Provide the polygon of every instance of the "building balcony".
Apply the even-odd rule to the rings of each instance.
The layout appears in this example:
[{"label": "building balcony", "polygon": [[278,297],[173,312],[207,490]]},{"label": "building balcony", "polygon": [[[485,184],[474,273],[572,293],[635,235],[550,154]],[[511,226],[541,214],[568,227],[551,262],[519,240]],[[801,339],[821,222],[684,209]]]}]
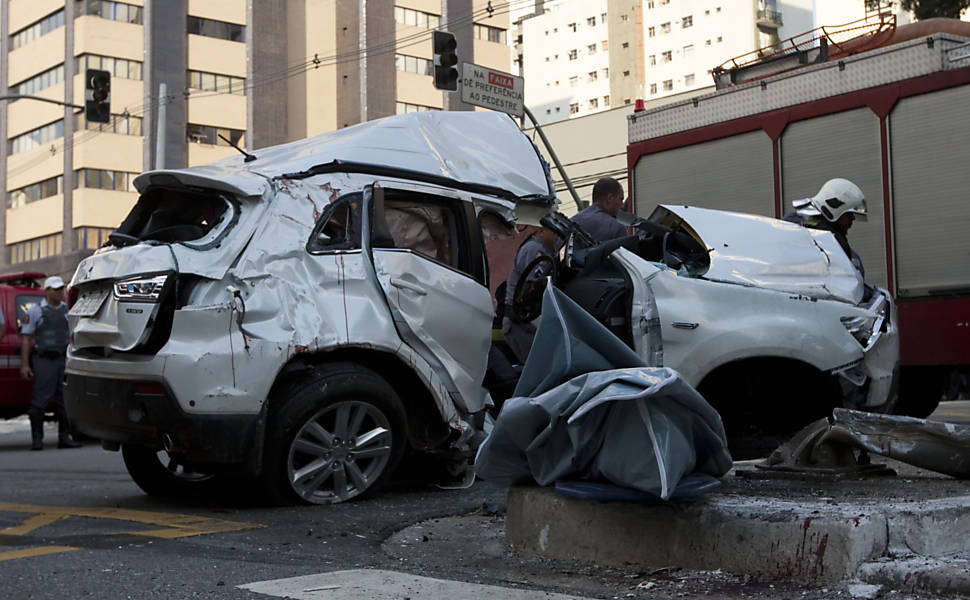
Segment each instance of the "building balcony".
[{"label": "building balcony", "polygon": [[773,9],[761,9],[757,11],[757,25],[767,27],[772,27],[776,28],[784,25],[781,12]]}]

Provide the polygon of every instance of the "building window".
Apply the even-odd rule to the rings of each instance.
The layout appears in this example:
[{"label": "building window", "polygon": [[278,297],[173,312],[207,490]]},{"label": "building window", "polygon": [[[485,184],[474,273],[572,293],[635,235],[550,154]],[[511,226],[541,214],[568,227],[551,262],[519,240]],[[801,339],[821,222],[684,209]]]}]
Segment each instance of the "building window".
[{"label": "building window", "polygon": [[723,40],[722,36],[718,36],[716,40],[719,43],[721,43]]},{"label": "building window", "polygon": [[243,95],[245,94],[245,79],[238,77],[190,70],[186,72],[187,78],[187,88],[192,89],[222,93],[229,93]]},{"label": "building window", "polygon": [[570,61],[575,60],[578,58],[578,50],[574,49],[570,50],[568,56]]},{"label": "building window", "polygon": [[705,10],[704,14],[707,16],[708,15],[710,15],[710,10]]},{"label": "building window", "polygon": [[[189,123],[186,127],[186,142],[219,146],[245,145],[244,139],[245,131],[233,129]],[[225,138],[230,141],[228,142],[221,138]]]},{"label": "building window", "polygon": [[11,51],[23,46],[64,25],[64,10],[61,9],[14,33],[10,37],[9,47]]},{"label": "building window", "polygon": [[503,44],[506,44],[506,30],[499,28],[485,25],[475,24],[474,27],[474,37],[480,40]]},{"label": "building window", "polygon": [[595,16],[587,18],[587,22],[588,26],[595,26],[596,24],[596,18]]},{"label": "building window", "polygon": [[548,57],[545,57],[545,62],[549,62],[550,61],[550,57],[546,56]]},{"label": "building window", "polygon": [[651,66],[656,66],[656,55],[649,55],[648,60],[648,64]]},{"label": "building window", "polygon": [[607,23],[607,13],[602,13],[601,16],[601,20],[600,22],[604,24]]},{"label": "building window", "polygon": [[657,94],[657,84],[655,83],[651,83],[649,87],[650,92],[648,92],[652,95],[653,95]]},{"label": "building window", "polygon": [[623,42],[621,47],[625,49],[629,47],[629,42]]},{"label": "building window", "polygon": [[592,44],[587,47],[588,55],[592,55],[596,54],[597,50],[597,46],[596,44]]},{"label": "building window", "polygon": [[59,120],[9,139],[8,144],[8,153],[13,154],[20,153],[40,147],[56,139],[63,137],[63,121]]},{"label": "building window", "polygon": [[609,68],[603,68],[602,71],[602,77],[605,79],[609,77]]},{"label": "building window", "polygon": [[571,87],[576,87],[578,84],[578,76],[572,76],[568,79]]},{"label": "building window", "polygon": [[87,69],[94,69],[105,70],[111,73],[113,78],[119,78],[133,80],[143,80],[143,66],[142,62],[118,58],[89,54],[84,54],[75,58],[75,72],[79,74],[85,73]]},{"label": "building window", "polygon": [[610,105],[610,95],[606,95],[603,97],[603,101],[604,107],[609,107]]},{"label": "building window", "polygon": [[717,7],[716,8],[716,12],[719,13],[721,12],[721,7],[719,6]]},{"label": "building window", "polygon": [[8,208],[16,208],[35,201],[62,193],[63,189],[63,176],[58,176],[8,192]]},{"label": "building window", "polygon": [[693,23],[692,19],[692,15],[687,16],[683,17],[682,22],[682,28],[687,28],[692,27]]},{"label": "building window", "polygon": [[187,33],[231,41],[240,42],[245,42],[245,26],[233,23],[210,19],[188,16],[187,19]]},{"label": "building window", "polygon": [[711,44],[711,40],[709,39],[705,41],[705,46],[710,46]]},{"label": "building window", "polygon": [[693,74],[688,74],[684,76],[684,82],[685,86],[689,86],[694,85],[695,81],[695,75]]},{"label": "building window", "polygon": [[608,40],[603,40],[601,43],[601,49],[604,51],[608,51],[609,47]]},{"label": "building window", "polygon": [[597,71],[593,71],[588,73],[588,81],[590,82],[597,81],[598,77],[598,73]]},{"label": "building window", "polygon": [[395,20],[399,23],[427,29],[437,29],[439,26],[440,18],[438,15],[424,12],[402,7],[395,6]]},{"label": "building window", "polygon": [[670,0],[660,0],[659,4],[662,6],[667,5],[668,5]]},{"label": "building window", "polygon": [[577,24],[575,23],[571,23],[566,26],[573,32],[576,32],[577,30]]},{"label": "building window", "polygon": [[577,114],[579,111],[579,104],[577,103],[571,103],[570,106],[570,114]]},{"label": "building window", "polygon": [[395,54],[395,67],[397,71],[414,73],[420,75],[433,75],[433,62],[427,59],[399,54]]},{"label": "building window", "polygon": [[139,173],[93,169],[79,169],[75,171],[74,188],[90,188],[132,192],[137,192],[132,182]]},{"label": "building window", "polygon": [[662,87],[664,91],[669,91],[673,90],[673,81],[671,80],[664,80],[662,83]]},{"label": "building window", "polygon": [[661,29],[662,33],[670,33],[671,29],[671,25],[670,22],[666,22],[661,24]]},{"label": "building window", "polygon": [[59,233],[49,235],[19,242],[9,245],[11,264],[18,264],[30,261],[37,260],[61,254],[62,245],[62,235]]},{"label": "building window", "polygon": [[109,0],[76,0],[75,17],[89,15],[111,20],[130,23],[139,25],[143,23],[143,10],[141,6],[136,6]]},{"label": "building window", "polygon": [[655,31],[655,27],[651,26],[652,27],[648,27],[648,37],[652,38],[655,37],[656,33]]},{"label": "building window", "polygon": [[648,0],[647,3],[647,8],[649,9],[653,9],[654,7],[654,0]]},{"label": "building window", "polygon": [[11,91],[16,94],[27,95],[32,95],[44,89],[46,89],[64,80],[64,66],[61,64],[22,82],[15,86],[11,86]]},{"label": "building window", "polygon": [[685,58],[692,56],[694,48],[695,47],[691,44],[692,45],[687,45],[683,47],[682,52],[682,57]]},{"label": "building window", "polygon": [[672,60],[672,51],[667,50],[669,51],[666,51],[662,52],[661,56],[662,58],[662,62],[667,63],[671,62]]},{"label": "building window", "polygon": [[426,112],[439,109],[430,106],[420,105],[402,102],[396,102],[396,114],[402,114],[420,112]]},{"label": "building window", "polygon": [[142,117],[134,116],[127,114],[112,114],[109,123],[104,123],[88,122],[83,113],[75,113],[75,130],[86,130],[137,136],[142,135]]},{"label": "building window", "polygon": [[620,16],[620,20],[624,22],[628,20],[628,15],[626,14],[624,14]]},{"label": "building window", "polygon": [[588,100],[589,107],[590,109],[594,109],[598,108],[598,98],[593,98]]},{"label": "building window", "polygon": [[108,240],[109,235],[114,232],[115,229],[98,227],[79,227],[74,230],[76,235],[77,243],[76,247],[79,249],[85,249],[96,250],[105,244]]},{"label": "building window", "polygon": [[623,77],[628,77],[630,75],[630,71],[628,70],[623,71]]}]

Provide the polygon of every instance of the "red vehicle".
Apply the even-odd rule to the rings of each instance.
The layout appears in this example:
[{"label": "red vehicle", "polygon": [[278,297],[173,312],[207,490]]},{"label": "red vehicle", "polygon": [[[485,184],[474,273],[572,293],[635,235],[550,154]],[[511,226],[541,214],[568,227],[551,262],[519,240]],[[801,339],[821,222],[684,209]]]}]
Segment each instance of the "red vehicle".
[{"label": "red vehicle", "polygon": [[20,375],[21,359],[21,339],[19,335],[19,328],[29,308],[40,301],[44,296],[44,291],[41,287],[45,274],[34,272],[0,275],[0,334],[0,391],[0,418],[9,419],[26,413],[30,403],[32,390],[32,382],[23,380]]},{"label": "red vehicle", "polygon": [[853,226],[850,236],[853,247],[862,257],[868,283],[888,289],[898,305],[901,377],[897,411],[916,416],[927,416],[940,400],[947,378],[970,368],[970,242],[966,232],[970,211],[965,195],[970,186],[967,106],[970,101],[970,23],[949,19],[933,19],[896,28],[892,15],[878,15],[843,26],[822,28],[732,60],[714,70],[717,91],[648,110],[638,110],[629,119],[628,166],[636,213],[649,215],[655,203],[684,204],[778,217],[792,210],[794,201],[812,196],[826,180],[837,177],[850,179],[866,193],[869,222]]}]

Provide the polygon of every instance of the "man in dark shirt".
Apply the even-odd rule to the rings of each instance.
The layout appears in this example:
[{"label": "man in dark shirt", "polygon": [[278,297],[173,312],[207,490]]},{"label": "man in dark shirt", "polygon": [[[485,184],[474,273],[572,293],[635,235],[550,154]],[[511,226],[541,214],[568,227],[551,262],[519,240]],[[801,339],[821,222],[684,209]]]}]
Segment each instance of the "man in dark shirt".
[{"label": "man in dark shirt", "polygon": [[627,229],[614,219],[624,204],[624,195],[622,186],[613,178],[606,177],[600,179],[594,184],[592,196],[592,204],[575,215],[571,220],[579,226],[597,243],[606,241],[627,235]]}]

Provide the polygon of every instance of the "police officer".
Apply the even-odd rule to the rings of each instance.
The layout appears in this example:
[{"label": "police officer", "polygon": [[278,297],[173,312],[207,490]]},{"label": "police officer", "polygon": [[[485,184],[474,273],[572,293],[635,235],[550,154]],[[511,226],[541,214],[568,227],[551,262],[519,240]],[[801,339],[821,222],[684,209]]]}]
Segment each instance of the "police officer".
[{"label": "police officer", "polygon": [[850,246],[846,235],[854,220],[867,221],[867,208],[862,190],[848,179],[836,178],[825,182],[816,195],[810,199],[810,204],[784,216],[784,220],[808,227],[832,232],[838,242],[860,274],[864,277],[865,273],[860,256]]},{"label": "police officer", "polygon": [[523,281],[523,285],[530,284],[550,274],[556,264],[556,247],[557,235],[552,229],[541,227],[520,246],[515,257],[513,267],[506,282],[505,309],[502,325],[502,331],[506,342],[519,360],[524,363],[529,353],[536,331],[535,325],[517,313],[513,304],[516,288],[526,269],[540,257],[548,257],[550,261],[541,261],[533,266],[530,272]]},{"label": "police officer", "polygon": [[594,185],[592,195],[592,204],[575,215],[572,220],[577,224],[597,243],[606,241],[627,235],[627,229],[620,224],[615,218],[625,202],[622,186],[613,178],[606,177],[598,180]]},{"label": "police officer", "polygon": [[[49,399],[54,395],[55,403],[55,415],[58,421],[58,448],[76,448],[82,446],[70,438],[62,391],[69,332],[67,318],[67,306],[63,299],[64,283],[60,277],[53,276],[44,280],[45,297],[29,309],[21,330],[22,341],[21,350],[21,378],[34,380],[32,399],[28,412],[31,424],[32,450],[43,450],[43,427],[45,410]],[[33,359],[31,367],[31,354]]]}]

